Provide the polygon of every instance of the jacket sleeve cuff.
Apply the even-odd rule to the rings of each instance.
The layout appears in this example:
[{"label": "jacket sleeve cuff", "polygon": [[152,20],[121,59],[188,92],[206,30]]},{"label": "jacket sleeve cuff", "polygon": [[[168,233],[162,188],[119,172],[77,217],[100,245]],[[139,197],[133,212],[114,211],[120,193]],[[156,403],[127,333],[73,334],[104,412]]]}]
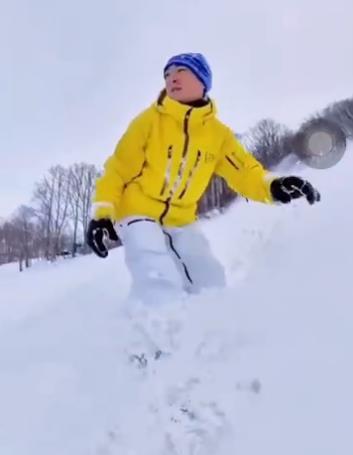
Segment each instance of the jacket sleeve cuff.
[{"label": "jacket sleeve cuff", "polygon": [[275,204],[271,191],[271,185],[272,181],[276,179],[278,176],[275,174],[271,172],[266,172],[265,176],[264,177],[264,181],[266,186],[266,190],[267,196],[265,202],[269,204]]},{"label": "jacket sleeve cuff", "polygon": [[92,204],[91,211],[91,218],[97,220],[107,218],[111,220],[115,220],[115,209],[113,204],[109,202],[95,202]]}]

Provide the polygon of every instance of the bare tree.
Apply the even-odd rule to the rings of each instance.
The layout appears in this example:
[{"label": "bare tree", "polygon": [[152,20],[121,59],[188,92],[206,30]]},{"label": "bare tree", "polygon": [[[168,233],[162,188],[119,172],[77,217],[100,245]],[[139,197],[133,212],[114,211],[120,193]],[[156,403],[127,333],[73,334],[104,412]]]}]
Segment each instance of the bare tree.
[{"label": "bare tree", "polygon": [[[93,191],[94,191],[95,182],[99,174],[98,169],[93,165],[85,164],[85,171],[83,175],[83,182],[82,191],[80,199],[80,218],[83,235],[84,236],[87,230],[88,225],[90,218],[91,207]],[[89,252],[85,243],[85,252]]]},{"label": "bare tree", "polygon": [[75,163],[68,169],[69,189],[69,204],[70,208],[69,212],[69,216],[72,226],[72,247],[70,248],[73,258],[76,254],[78,246],[82,243],[89,221],[92,195],[96,178],[98,173],[94,165],[92,165],[85,163]]},{"label": "bare tree", "polygon": [[70,216],[73,226],[72,251],[72,256],[75,257],[77,248],[78,240],[78,232],[79,222],[81,207],[81,201],[83,196],[84,180],[85,169],[86,165],[84,163],[72,165],[69,169],[69,196],[70,212]]},{"label": "bare tree", "polygon": [[60,248],[60,239],[67,220],[69,204],[69,186],[68,171],[61,166],[55,166],[50,168],[47,175],[36,185],[33,199],[37,206],[37,213],[45,241],[45,255],[46,259],[54,259]]},{"label": "bare tree", "polygon": [[277,123],[271,119],[263,119],[254,126],[242,139],[247,147],[259,161],[263,164],[265,168],[269,169],[280,163],[291,151],[288,147],[288,138],[291,134],[289,129],[283,125]]},{"label": "bare tree", "polygon": [[35,257],[34,247],[35,229],[35,210],[31,207],[23,205],[17,210],[12,222],[13,230],[13,236],[15,243],[15,248],[16,254],[19,264],[19,270],[23,271],[23,263],[26,268],[30,267],[32,258]]},{"label": "bare tree", "polygon": [[200,201],[198,205],[198,214],[203,215],[215,209],[221,210],[228,206],[236,197],[236,193],[232,190],[231,190],[223,179],[215,175],[211,180],[207,189],[204,195]]},{"label": "bare tree", "polygon": [[14,241],[13,226],[11,222],[7,221],[1,224],[0,231],[0,264],[3,264],[13,262],[16,260],[16,245]]},{"label": "bare tree", "polygon": [[341,128],[345,134],[347,138],[353,138],[353,97],[339,102],[334,103],[329,106],[323,111],[322,116],[326,119],[334,122],[338,124]]}]

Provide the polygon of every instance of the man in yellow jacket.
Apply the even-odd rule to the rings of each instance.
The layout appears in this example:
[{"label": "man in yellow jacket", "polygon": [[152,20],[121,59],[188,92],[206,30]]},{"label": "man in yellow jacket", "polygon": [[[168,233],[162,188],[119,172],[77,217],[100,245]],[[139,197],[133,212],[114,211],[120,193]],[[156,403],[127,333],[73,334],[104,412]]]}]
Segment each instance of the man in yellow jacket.
[{"label": "man in yellow jacket", "polygon": [[97,181],[93,204],[93,212],[87,235],[88,244],[99,257],[106,257],[108,252],[104,244],[104,236],[108,235],[113,241],[118,239],[113,222],[124,245],[126,261],[133,279],[132,291],[136,297],[154,301],[161,296],[177,294],[183,289],[195,291],[212,286],[223,286],[225,282],[223,268],[213,255],[207,240],[195,225],[197,204],[204,193],[213,174],[222,177],[233,190],[246,198],[269,204],[277,202],[287,203],[304,195],[311,205],[320,199],[320,195],[309,182],[294,176],[276,178],[268,173],[254,157],[244,149],[231,130],[216,117],[216,105],[208,96],[212,83],[212,73],[207,61],[201,54],[189,53],[171,57],[164,68],[165,87],[157,101],[133,120],[120,140],[112,156],[106,161],[104,173]]}]

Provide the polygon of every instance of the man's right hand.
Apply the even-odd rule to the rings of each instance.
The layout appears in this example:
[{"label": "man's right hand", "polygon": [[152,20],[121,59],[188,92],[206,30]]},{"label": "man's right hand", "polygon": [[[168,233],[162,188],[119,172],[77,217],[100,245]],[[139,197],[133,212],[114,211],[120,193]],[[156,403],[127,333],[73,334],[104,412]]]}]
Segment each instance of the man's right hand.
[{"label": "man's right hand", "polygon": [[87,244],[94,252],[98,257],[104,258],[108,256],[108,251],[104,243],[105,236],[106,237],[113,241],[118,241],[119,239],[117,234],[110,219],[102,219],[98,220],[91,220],[89,223],[86,235]]},{"label": "man's right hand", "polygon": [[272,196],[274,200],[285,204],[290,202],[295,199],[305,197],[310,205],[320,201],[321,197],[319,192],[307,181],[297,176],[285,176],[273,180],[270,187]]}]

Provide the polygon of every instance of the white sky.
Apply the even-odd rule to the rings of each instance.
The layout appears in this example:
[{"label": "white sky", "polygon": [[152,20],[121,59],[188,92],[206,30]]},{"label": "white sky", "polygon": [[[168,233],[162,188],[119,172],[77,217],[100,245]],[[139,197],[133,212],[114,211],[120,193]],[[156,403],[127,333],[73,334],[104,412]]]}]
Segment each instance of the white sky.
[{"label": "white sky", "polygon": [[164,0],[95,1],[85,0],[50,2],[43,0],[1,1],[0,34],[0,154],[0,216],[8,216],[20,203],[29,203],[34,184],[51,165],[83,161],[102,165],[132,117],[154,101],[163,83],[162,68],[167,58],[176,53],[188,51],[204,52],[214,71],[214,88],[210,94],[217,100],[220,118],[241,133],[264,117],[270,117],[294,127],[308,115],[334,101],[353,96],[353,4],[351,0],[336,0],[327,5],[321,0],[282,1],[278,0],[236,2],[232,0],[179,0],[175,2]]}]

